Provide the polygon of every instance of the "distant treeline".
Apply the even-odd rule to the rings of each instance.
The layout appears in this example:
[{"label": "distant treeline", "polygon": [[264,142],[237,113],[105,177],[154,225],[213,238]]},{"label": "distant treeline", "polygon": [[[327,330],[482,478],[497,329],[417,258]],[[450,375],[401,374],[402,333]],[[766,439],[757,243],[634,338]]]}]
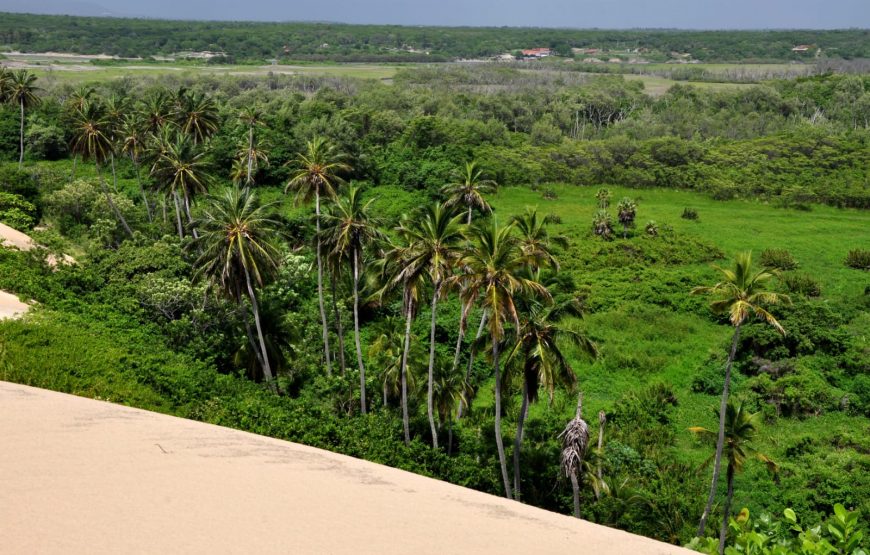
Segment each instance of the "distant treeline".
[{"label": "distant treeline", "polygon": [[[483,57],[535,47],[549,47],[558,54],[570,56],[573,48],[592,48],[627,52],[637,50],[647,58],[663,61],[673,53],[690,54],[693,59],[712,62],[813,60],[819,47],[822,57],[846,59],[870,58],[870,30],[685,31],[681,30],[585,30],[528,28],[431,27],[380,25],[355,25],[324,23],[279,23],[184,21],[32,15],[3,13],[0,19],[0,44],[13,49],[33,52],[52,51],[115,55],[128,57],[164,55],[189,51],[225,52],[227,61],[260,61],[271,58],[322,61],[442,61],[450,59]],[[793,47],[807,45],[807,51],[793,52]]]}]

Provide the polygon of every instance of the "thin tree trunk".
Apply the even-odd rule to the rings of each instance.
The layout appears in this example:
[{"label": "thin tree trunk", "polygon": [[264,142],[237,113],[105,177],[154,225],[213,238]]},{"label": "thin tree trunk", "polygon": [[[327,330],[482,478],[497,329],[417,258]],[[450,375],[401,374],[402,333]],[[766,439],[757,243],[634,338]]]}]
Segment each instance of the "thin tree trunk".
[{"label": "thin tree trunk", "polygon": [[20,106],[20,154],[19,158],[18,169],[21,170],[23,164],[24,152],[24,133],[25,115],[24,100],[22,97],[19,102]]},{"label": "thin tree trunk", "polygon": [[470,226],[472,221],[472,207],[473,206],[469,205],[467,214],[467,218],[466,225]]},{"label": "thin tree trunk", "polygon": [[448,418],[448,445],[447,454],[452,456],[453,433],[453,420]]},{"label": "thin tree trunk", "polygon": [[96,167],[99,179],[102,186],[105,197],[110,208],[113,212],[130,238],[133,238],[133,232],[112,199],[102,174],[100,166],[97,162]]},{"label": "thin tree trunk", "polygon": [[[603,410],[599,412],[599,427],[597,451],[597,474],[599,485],[603,480],[603,472],[602,468],[603,460],[603,447],[604,431],[607,419],[604,411]],[[600,499],[600,486],[595,489],[596,500]]]},{"label": "thin tree trunk", "polygon": [[725,421],[731,376],[731,372],[739,340],[740,334],[741,324],[737,324],[733,336],[731,348],[727,362],[719,415],[719,428],[714,461],[713,474],[710,490],[705,508],[701,518],[697,535],[699,537],[704,537],[706,523],[709,517],[715,497],[721,466],[721,459],[724,445],[725,433]]},{"label": "thin tree trunk", "polygon": [[499,368],[499,357],[498,340],[493,338],[492,350],[495,380],[495,422],[494,426],[495,436],[503,482],[505,490],[505,495],[508,499],[512,499],[511,488],[507,468],[506,459],[501,430],[501,374]]},{"label": "thin tree trunk", "polygon": [[458,367],[461,351],[462,344],[467,326],[467,319],[465,307],[461,307],[461,311],[459,323],[459,328],[452,367],[451,374],[455,373],[455,372]]},{"label": "thin tree trunk", "polygon": [[366,414],[366,386],[365,369],[362,352],[360,335],[359,316],[359,290],[358,286],[359,280],[359,252],[355,248],[352,253],[354,265],[353,287],[354,303],[353,309],[354,315],[354,336],[357,356],[360,376],[361,413]]},{"label": "thin tree trunk", "polygon": [[727,494],[719,537],[718,550],[719,555],[723,555],[727,534],[730,515],[731,504],[733,495],[733,485],[735,470],[732,464],[729,462],[726,473],[727,485]]},{"label": "thin tree trunk", "polygon": [[250,126],[249,129],[248,155],[247,174],[247,185],[251,184],[252,171],[253,159],[252,153],[253,143],[253,126]]},{"label": "thin tree trunk", "polygon": [[151,206],[146,194],[145,190],[142,184],[139,166],[138,162],[131,154],[131,161],[134,165],[137,181],[138,186],[146,208],[149,223],[153,223],[153,216]]},{"label": "thin tree trunk", "polygon": [[181,212],[180,203],[177,191],[173,191],[173,197],[175,208],[177,228],[179,234],[179,238],[182,239],[184,238],[183,228],[181,216]]},{"label": "thin tree trunk", "polygon": [[260,346],[260,351],[262,355],[263,371],[267,382],[272,389],[276,390],[274,378],[269,360],[261,325],[258,305],[255,293],[247,266],[243,264],[249,297],[250,299]]},{"label": "thin tree trunk", "polygon": [[256,359],[262,369],[264,366],[263,358],[258,343],[253,334],[250,324],[247,319],[247,310],[244,303],[240,303],[246,333],[250,345],[253,350]]},{"label": "thin tree trunk", "polygon": [[[476,354],[476,350],[473,343],[470,350],[468,365],[467,366],[465,377],[466,382],[469,382],[472,367]],[[484,331],[487,318],[487,314],[484,309],[481,316],[481,321],[475,337],[475,344],[480,338]],[[465,403],[461,401],[457,413],[457,419],[462,419],[463,409]]]},{"label": "thin tree trunk", "polygon": [[113,188],[116,194],[118,191],[118,187],[114,155],[113,151],[110,155],[110,161],[112,173],[113,181]]},{"label": "thin tree trunk", "polygon": [[346,373],[345,349],[344,340],[343,325],[341,316],[337,302],[337,271],[331,272],[331,293],[332,298],[331,302],[336,322],[338,345],[338,356],[341,374],[343,377]]},{"label": "thin tree trunk", "polygon": [[410,444],[409,422],[407,392],[407,364],[410,345],[410,334],[412,319],[413,301],[407,298],[406,303],[406,326],[400,376],[401,386],[401,398],[404,438],[406,446]]},{"label": "thin tree trunk", "polygon": [[76,171],[77,167],[78,155],[74,153],[73,158],[73,163],[71,175],[70,180],[71,181],[75,180]]},{"label": "thin tree trunk", "polygon": [[438,434],[434,419],[434,373],[435,351],[435,334],[437,310],[437,302],[441,287],[440,283],[433,283],[434,288],[431,306],[430,345],[428,371],[427,404],[427,410],[432,436],[433,448],[438,449]]},{"label": "thin tree trunk", "polygon": [[570,473],[570,479],[572,484],[574,507],[574,516],[579,519],[580,517],[580,507],[579,486],[579,482],[575,472]]},{"label": "thin tree trunk", "polygon": [[383,401],[383,407],[387,407],[388,405],[388,397],[387,384],[385,380],[382,387]]},{"label": "thin tree trunk", "polygon": [[524,423],[528,413],[529,401],[528,382],[523,378],[523,384],[522,403],[520,413],[518,419],[517,431],[515,439],[513,458],[514,472],[514,497],[517,501],[521,499],[520,455],[523,440],[524,428]]},{"label": "thin tree trunk", "polygon": [[324,304],[323,287],[323,268],[321,252],[320,221],[320,196],[319,190],[315,192],[316,208],[316,232],[317,236],[316,253],[318,272],[318,291],[319,307],[322,324],[322,332],[327,373],[328,377],[332,375],[331,356],[329,343],[328,328]]},{"label": "thin tree trunk", "polygon": [[198,233],[194,225],[194,221],[192,217],[190,199],[187,191],[185,188],[184,193],[184,206],[188,221],[191,227],[191,231],[194,239],[198,239]]}]

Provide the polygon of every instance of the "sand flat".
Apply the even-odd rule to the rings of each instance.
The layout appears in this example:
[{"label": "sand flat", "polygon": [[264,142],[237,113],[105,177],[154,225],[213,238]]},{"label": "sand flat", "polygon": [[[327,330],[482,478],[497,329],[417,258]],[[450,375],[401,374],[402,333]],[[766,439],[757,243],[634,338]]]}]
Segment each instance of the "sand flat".
[{"label": "sand flat", "polygon": [[0,551],[7,553],[325,553],[382,554],[510,553],[671,554],[691,552],[673,546],[413,474],[313,448],[202,423],[0,381],[0,436],[5,446],[0,452]]}]

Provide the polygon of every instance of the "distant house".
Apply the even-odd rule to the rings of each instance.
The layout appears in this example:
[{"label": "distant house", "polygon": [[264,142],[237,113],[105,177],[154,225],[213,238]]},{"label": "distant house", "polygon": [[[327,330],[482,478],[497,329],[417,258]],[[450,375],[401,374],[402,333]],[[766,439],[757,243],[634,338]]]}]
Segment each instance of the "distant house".
[{"label": "distant house", "polygon": [[534,48],[532,49],[525,49],[521,51],[523,56],[527,58],[540,58],[547,57],[552,55],[550,48]]},{"label": "distant house", "polygon": [[807,52],[813,48],[809,45],[797,45],[791,49],[793,53],[794,52],[799,53]]}]

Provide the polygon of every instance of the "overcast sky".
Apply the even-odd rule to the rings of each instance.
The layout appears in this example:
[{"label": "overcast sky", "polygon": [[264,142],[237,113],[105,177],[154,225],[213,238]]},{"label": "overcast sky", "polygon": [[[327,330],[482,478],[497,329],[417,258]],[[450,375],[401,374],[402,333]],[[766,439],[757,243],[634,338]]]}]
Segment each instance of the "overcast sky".
[{"label": "overcast sky", "polygon": [[870,0],[356,0],[102,0],[86,1],[64,0],[0,0],[0,10],[27,11],[46,13],[104,14],[183,19],[259,20],[264,21],[320,21],[425,25],[516,26],[630,28],[634,27],[710,29],[765,28],[870,28]]}]

